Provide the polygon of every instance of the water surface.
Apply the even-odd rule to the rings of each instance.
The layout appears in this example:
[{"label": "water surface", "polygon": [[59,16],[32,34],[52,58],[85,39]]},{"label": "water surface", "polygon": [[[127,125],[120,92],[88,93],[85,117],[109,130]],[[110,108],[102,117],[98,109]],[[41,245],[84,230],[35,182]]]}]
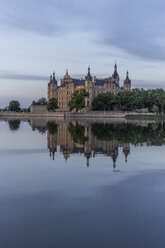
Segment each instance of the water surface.
[{"label": "water surface", "polygon": [[111,122],[106,120],[97,122],[92,121],[46,120],[39,119],[21,120],[5,120],[0,121],[0,156],[1,160],[0,167],[0,243],[2,248],[36,248],[95,247],[138,247],[165,247],[164,235],[165,223],[165,123],[144,122],[138,123]]}]

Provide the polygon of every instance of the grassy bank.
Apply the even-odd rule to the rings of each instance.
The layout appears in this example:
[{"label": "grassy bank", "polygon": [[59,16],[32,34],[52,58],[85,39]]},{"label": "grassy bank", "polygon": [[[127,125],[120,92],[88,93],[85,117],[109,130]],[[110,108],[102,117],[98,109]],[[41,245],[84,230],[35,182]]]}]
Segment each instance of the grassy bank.
[{"label": "grassy bank", "polygon": [[165,121],[165,115],[158,115],[154,114],[156,115],[126,115],[125,118],[129,120],[150,120],[163,121],[161,120]]}]

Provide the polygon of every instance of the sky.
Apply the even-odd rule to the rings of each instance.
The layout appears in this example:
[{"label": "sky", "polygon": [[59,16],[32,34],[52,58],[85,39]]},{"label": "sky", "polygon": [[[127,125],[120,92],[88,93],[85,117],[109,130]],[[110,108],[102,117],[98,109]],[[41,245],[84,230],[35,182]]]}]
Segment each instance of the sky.
[{"label": "sky", "polygon": [[164,13],[165,5],[165,0],[94,0],[12,0],[0,0],[0,107],[4,107],[8,105],[9,101],[15,99],[20,101],[22,107],[27,107],[31,104],[32,100],[36,100],[42,97],[47,97],[47,85],[51,73],[55,70],[57,79],[60,80],[64,75],[67,68],[71,77],[84,77],[87,72],[88,65],[90,65],[92,75],[99,77],[111,76],[113,72],[115,61],[117,62],[121,86],[128,70],[132,83],[132,87],[155,88],[165,88],[165,17]]}]

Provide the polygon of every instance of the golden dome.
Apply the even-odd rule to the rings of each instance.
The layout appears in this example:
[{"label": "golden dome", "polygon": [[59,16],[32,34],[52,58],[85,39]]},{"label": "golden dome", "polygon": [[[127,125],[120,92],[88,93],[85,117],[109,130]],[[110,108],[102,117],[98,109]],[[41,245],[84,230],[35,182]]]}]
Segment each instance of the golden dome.
[{"label": "golden dome", "polygon": [[69,74],[68,75],[68,70],[66,70],[66,73],[63,79],[64,81],[68,81],[72,80]]}]

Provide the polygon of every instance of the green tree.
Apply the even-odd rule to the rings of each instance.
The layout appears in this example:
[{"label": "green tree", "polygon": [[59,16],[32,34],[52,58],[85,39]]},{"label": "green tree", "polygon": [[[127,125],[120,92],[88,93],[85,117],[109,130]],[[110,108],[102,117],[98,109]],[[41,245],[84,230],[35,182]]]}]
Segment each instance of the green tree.
[{"label": "green tree", "polygon": [[162,113],[164,113],[165,109],[165,99],[163,99],[162,102]]},{"label": "green tree", "polygon": [[46,98],[43,97],[39,99],[37,103],[39,105],[47,105],[47,101]]},{"label": "green tree", "polygon": [[151,111],[155,113],[159,112],[159,108],[155,105],[154,104],[151,110]]},{"label": "green tree", "polygon": [[79,89],[81,90],[77,90],[72,94],[71,101],[70,99],[68,106],[69,104],[69,110],[71,111],[75,109],[76,111],[77,112],[82,109],[85,108],[85,98],[88,97],[89,97],[89,93],[85,91],[87,90],[83,89]]},{"label": "green tree", "polygon": [[58,103],[56,98],[51,98],[48,103],[47,106],[47,110],[50,111],[55,111],[58,107]]},{"label": "green tree", "polygon": [[133,92],[129,91],[124,91],[126,92],[119,92],[117,96],[117,102],[120,109],[126,111],[131,111],[137,108],[138,103],[137,102],[134,96]]},{"label": "green tree", "polygon": [[136,88],[132,90],[133,98],[134,96],[134,108],[137,109],[145,108],[147,107],[146,103],[148,92],[145,90],[141,88],[142,89]]},{"label": "green tree", "polygon": [[13,111],[18,112],[20,111],[20,103],[16,100],[12,100],[11,102],[10,100],[9,107],[9,111]]},{"label": "green tree", "polygon": [[117,102],[116,103],[116,98],[114,94],[110,93],[103,93],[98,95],[93,99],[92,104],[92,109],[95,110],[103,110],[108,111],[113,110],[113,109]]}]

